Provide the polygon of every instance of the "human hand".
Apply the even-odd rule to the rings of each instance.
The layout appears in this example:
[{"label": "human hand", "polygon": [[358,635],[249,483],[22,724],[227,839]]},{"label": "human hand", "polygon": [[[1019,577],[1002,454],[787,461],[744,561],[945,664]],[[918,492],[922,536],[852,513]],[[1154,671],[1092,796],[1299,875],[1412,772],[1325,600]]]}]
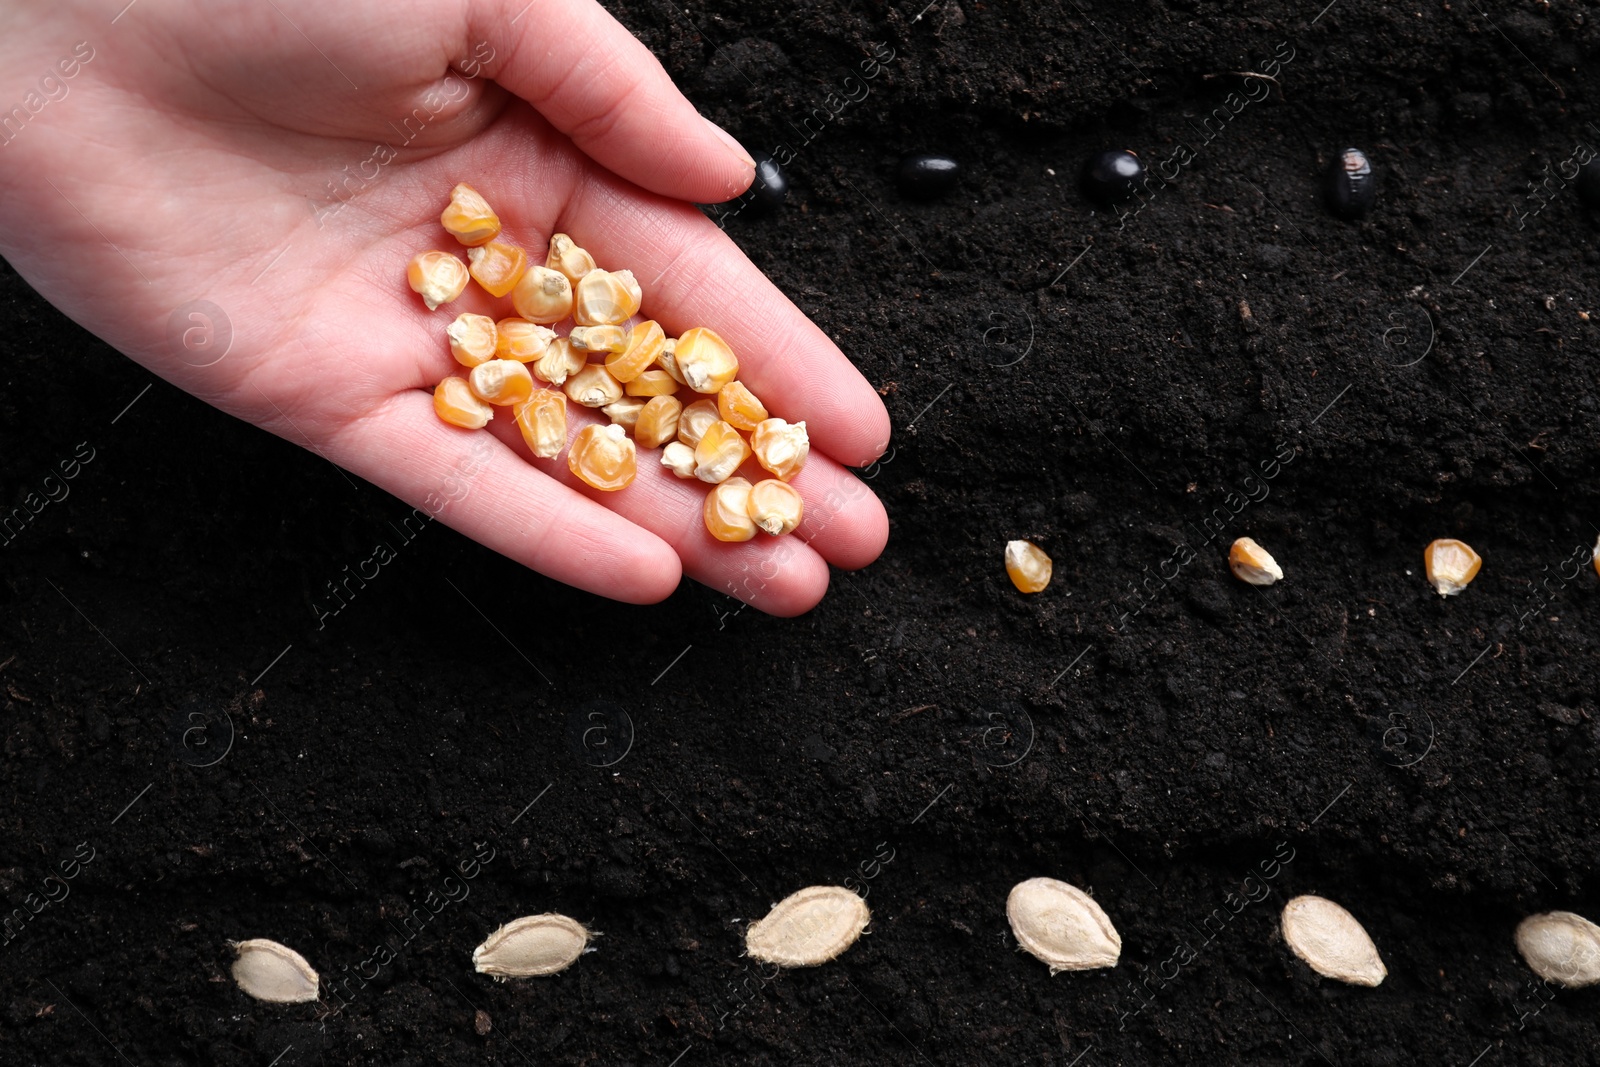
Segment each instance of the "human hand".
[{"label": "human hand", "polygon": [[[694,111],[646,49],[591,0],[474,0],[470,3],[175,0],[127,7],[67,0],[10,6],[0,17],[0,103],[18,100],[20,110],[0,113],[0,253],[55,306],[155,373],[221,409],[319,453],[497,551],[557,580],[627,602],[651,602],[671,594],[683,573],[779,616],[805,612],[826,592],[829,564],[854,569],[875,560],[887,539],[887,517],[875,496],[840,464],[866,465],[887,447],[890,423],[877,394],[836,347],[702,214],[684,201],[720,202],[744,190],[753,175],[747,154]],[[644,453],[628,490],[601,494],[575,481],[560,459],[533,460],[505,408],[487,436],[446,426],[432,412],[432,387],[457,368],[443,330],[459,311],[492,313],[497,304],[473,284],[459,301],[429,313],[405,284],[406,261],[425,248],[456,249],[437,219],[455,182],[471,182],[497,209],[509,239],[540,263],[551,232],[568,232],[608,269],[632,269],[644,288],[644,310],[673,336],[694,325],[711,326],[735,347],[743,379],[777,416],[809,425],[812,459],[793,482],[806,500],[806,518],[792,537],[718,543],[702,526],[703,483],[683,483]],[[207,326],[231,331],[231,347],[215,363],[219,340],[194,348]],[[225,323],[189,317],[194,300],[221,310]],[[594,412],[571,408],[574,434]]]}]

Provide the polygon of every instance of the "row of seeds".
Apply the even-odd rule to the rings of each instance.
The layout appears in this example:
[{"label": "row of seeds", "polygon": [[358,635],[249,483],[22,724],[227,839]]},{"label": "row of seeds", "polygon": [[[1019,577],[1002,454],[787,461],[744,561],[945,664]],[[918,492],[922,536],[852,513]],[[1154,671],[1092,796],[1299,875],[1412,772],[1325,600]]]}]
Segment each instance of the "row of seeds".
[{"label": "row of seeds", "polygon": [[[1122,939],[1100,904],[1075,886],[1040,876],[1017,884],[1010,892],[1005,910],[1018,946],[1048,965],[1050,973],[1115,967],[1120,958]],[[857,941],[872,918],[865,902],[856,892],[841,886],[810,886],[789,896],[746,930],[746,953],[752,958],[781,967],[814,967],[837,957]],[[1331,899],[1303,894],[1286,903],[1279,921],[1282,937],[1292,952],[1320,975],[1354,985],[1376,987],[1388,974],[1375,943],[1352,914]],[[547,976],[562,972],[583,954],[595,933],[568,916],[550,913],[515,919],[493,932],[472,954],[475,970],[500,980]],[[1516,946],[1531,969],[1543,979],[1572,988],[1600,984],[1600,927],[1571,912],[1558,911],[1529,916],[1516,928]],[[297,952],[272,940],[256,939],[231,944],[238,955],[231,972],[242,991],[259,1000],[280,1003],[317,1001],[321,979],[307,960]]]},{"label": "row of seeds", "polygon": [[[704,507],[705,526],[714,537],[729,542],[749,541],[760,530],[775,536],[791,533],[804,513],[800,493],[789,484],[810,455],[806,423],[775,418],[738,376],[739,362],[731,346],[710,328],[694,327],[671,339],[654,319],[631,324],[645,297],[631,270],[600,270],[591,254],[562,232],[551,236],[544,265],[530,264],[525,250],[501,239],[501,221],[482,195],[463,182],[455,187],[440,222],[467,250],[467,263],[454,253],[431,249],[418,254],[408,264],[408,282],[430,311],[458,299],[472,281],[493,298],[510,297],[515,317],[462,313],[445,330],[452,355],[469,373],[440,380],[434,394],[435,411],[443,422],[466,429],[483,429],[501,407],[510,409],[527,447],[536,458],[555,459],[565,448],[569,471],[587,485],[609,493],[629,486],[637,474],[637,446],[662,449],[659,462],[681,479],[696,479],[712,486]],[[610,423],[585,426],[568,442],[567,401],[601,411]],[[735,474],[751,457],[770,477],[752,482]],[[685,405],[677,396],[681,387],[704,396]],[[571,322],[565,337],[554,327]]]},{"label": "row of seeds", "polygon": [[[1477,577],[1483,559],[1466,543],[1456,539],[1436,539],[1428,544],[1423,553],[1425,571],[1428,581],[1441,596],[1454,596],[1459,594]],[[1053,561],[1040,547],[1026,540],[1012,540],[1006,545],[1004,556],[1005,568],[1015,587],[1023,593],[1039,593],[1049,584],[1053,570]],[[1241,537],[1232,544],[1229,554],[1230,571],[1240,580],[1256,586],[1272,585],[1284,578],[1284,572],[1272,555],[1251,537]],[[1591,559],[1595,572],[1600,575],[1600,540],[1597,540]]]}]

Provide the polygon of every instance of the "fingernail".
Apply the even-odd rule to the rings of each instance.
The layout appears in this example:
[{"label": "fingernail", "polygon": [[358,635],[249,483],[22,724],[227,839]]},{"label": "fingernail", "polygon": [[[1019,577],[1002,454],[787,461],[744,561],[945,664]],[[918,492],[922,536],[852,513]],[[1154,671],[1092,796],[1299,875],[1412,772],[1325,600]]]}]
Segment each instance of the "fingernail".
[{"label": "fingernail", "polygon": [[717,124],[702,116],[703,120],[708,128],[725,146],[729,148],[742,163],[753,171],[755,167],[755,163],[753,159],[741,144],[731,135]]}]

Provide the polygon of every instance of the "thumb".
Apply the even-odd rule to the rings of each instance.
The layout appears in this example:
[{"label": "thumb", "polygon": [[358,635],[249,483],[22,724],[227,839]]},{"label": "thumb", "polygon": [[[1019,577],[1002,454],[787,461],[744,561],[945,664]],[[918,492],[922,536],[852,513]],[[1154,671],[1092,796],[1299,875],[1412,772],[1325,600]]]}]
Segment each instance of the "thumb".
[{"label": "thumb", "polygon": [[593,0],[475,0],[469,14],[474,40],[493,41],[500,51],[482,72],[530,104],[596,162],[637,185],[664,196],[703,203],[721,203],[745,191],[754,177],[754,162],[732,136],[698,114],[648,49]]}]

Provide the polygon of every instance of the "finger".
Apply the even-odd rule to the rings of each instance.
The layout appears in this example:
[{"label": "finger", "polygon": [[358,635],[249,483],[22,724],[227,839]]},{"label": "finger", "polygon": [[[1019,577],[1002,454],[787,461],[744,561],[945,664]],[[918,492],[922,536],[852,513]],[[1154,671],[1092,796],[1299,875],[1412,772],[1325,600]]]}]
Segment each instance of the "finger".
[{"label": "finger", "polygon": [[[793,535],[817,550],[829,564],[846,570],[855,570],[867,566],[883,553],[889,534],[888,516],[880,500],[860,479],[828,457],[813,452],[804,468],[789,481],[801,494],[804,504],[802,522]],[[764,471],[759,471],[751,480],[770,476]]]},{"label": "finger", "polygon": [[611,177],[600,174],[570,205],[564,222],[572,233],[585,235],[586,246],[607,269],[630,268],[644,289],[643,313],[661,322],[671,336],[693,326],[710,327],[731,344],[740,361],[740,376],[776,417],[805,422],[814,445],[846,465],[865,466],[887,449],[890,433],[888,414],[875,390],[838,348],[810,319],[785,297],[722,231],[693,207],[646,196]]},{"label": "finger", "polygon": [[[726,543],[714,539],[704,526],[703,509],[709,485],[701,481],[680,479],[661,466],[659,449],[638,449],[636,479],[624,489],[612,492],[594,490],[577,479],[568,469],[566,451],[553,460],[534,459],[524,446],[514,424],[497,418],[489,425],[495,436],[544,473],[650,531],[674,549],[681,561],[684,573],[702,584],[736,597],[767,613],[787,617],[810,611],[826,592],[829,580],[827,563],[817,551],[795,536],[772,537],[762,533],[744,543]],[[609,421],[579,406],[569,406],[569,441],[583,426]]]},{"label": "finger", "polygon": [[485,64],[483,72],[528,102],[596,162],[640,186],[664,196],[705,203],[721,203],[746,190],[754,176],[754,164],[747,152],[729,135],[696,112],[649,50],[593,0],[476,0],[468,14],[474,40],[508,41],[503,53]]},{"label": "finger", "polygon": [[[326,444],[329,458],[476,541],[557,581],[628,603],[654,603],[673,593],[682,571],[676,553],[666,543],[616,513],[572,491],[538,471],[492,435],[456,429],[439,421],[427,392],[410,390],[397,394]],[[511,424],[510,412],[497,408],[496,421]]]}]

